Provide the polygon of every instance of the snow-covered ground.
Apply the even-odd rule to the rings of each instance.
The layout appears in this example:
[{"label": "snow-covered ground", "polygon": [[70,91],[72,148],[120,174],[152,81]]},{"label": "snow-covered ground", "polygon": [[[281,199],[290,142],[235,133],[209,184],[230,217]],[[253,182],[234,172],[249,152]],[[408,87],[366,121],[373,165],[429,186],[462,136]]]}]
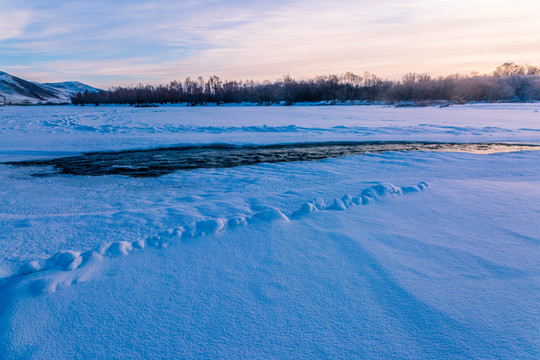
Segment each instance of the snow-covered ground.
[{"label": "snow-covered ground", "polygon": [[[311,162],[265,164],[225,169],[205,169],[174,173],[159,178],[31,176],[35,169],[0,166],[0,356],[7,359],[152,358],[436,358],[537,359],[540,354],[540,288],[540,151],[483,155],[441,152],[397,152],[351,156]],[[271,143],[340,140],[410,140],[467,142],[504,141],[540,144],[540,104],[474,105],[447,108],[327,107],[134,108],[124,107],[0,107],[0,161],[49,157],[95,150],[112,150],[201,143]]]},{"label": "snow-covered ground", "polygon": [[518,141],[540,143],[540,103],[532,104],[482,104],[447,107],[401,108],[378,106],[363,106],[221,107],[172,107],[144,108],[97,106],[30,107],[22,109],[18,107],[0,107],[0,160],[41,156],[52,156],[82,151],[116,150],[186,144],[216,143],[259,144],[349,140],[356,141],[383,140],[442,141],[474,142],[485,141]]}]

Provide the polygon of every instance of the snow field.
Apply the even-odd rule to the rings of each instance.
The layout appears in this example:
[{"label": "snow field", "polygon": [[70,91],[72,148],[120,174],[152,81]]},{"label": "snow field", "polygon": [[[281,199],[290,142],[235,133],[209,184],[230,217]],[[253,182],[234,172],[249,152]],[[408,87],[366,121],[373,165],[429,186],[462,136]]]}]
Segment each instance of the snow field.
[{"label": "snow field", "polygon": [[[354,196],[347,194],[340,199],[335,197],[331,205],[326,206],[324,200],[319,198],[303,203],[299,210],[290,212],[289,217],[277,208],[270,208],[255,213],[248,217],[236,216],[229,219],[219,218],[204,220],[175,228],[164,230],[143,240],[127,241],[118,241],[105,244],[96,249],[82,252],[67,250],[61,250],[48,259],[30,261],[22,265],[14,275],[0,279],[0,292],[8,287],[15,287],[19,289],[25,286],[30,294],[35,295],[55,292],[56,290],[88,279],[90,274],[104,257],[112,258],[129,254],[135,250],[143,250],[147,248],[165,248],[183,239],[192,238],[215,234],[226,229],[261,221],[288,221],[316,211],[333,210],[347,210],[350,206],[365,205],[374,200],[379,200],[383,197],[393,195],[402,195],[410,193],[424,191],[428,186],[426,182],[421,182],[416,185],[400,187],[387,183],[383,183],[371,186],[361,191],[360,195]],[[63,273],[80,269],[89,266],[90,271],[78,271],[70,276]]]},{"label": "snow field", "polygon": [[[343,157],[310,162],[265,164],[225,169],[198,169],[146,180],[122,177],[32,176],[34,170],[0,166],[0,359],[165,359],[176,358],[241,359],[322,359],[337,358],[394,359],[539,359],[540,197],[540,151],[526,151],[486,155],[444,152],[392,152]],[[342,140],[509,141],[540,143],[540,104],[479,104],[460,107],[411,109],[379,107],[205,108],[52,107],[0,108],[0,160],[54,157],[92,150],[111,150],[220,142],[236,144]]]},{"label": "snow field", "polygon": [[[410,359],[427,358],[469,359],[473,358],[534,359],[538,356],[535,277],[538,273],[538,235],[528,213],[538,213],[540,194],[532,169],[523,176],[491,178],[453,178],[430,181],[429,191],[411,196],[393,196],[387,201],[374,201],[368,206],[352,206],[346,211],[318,211],[285,221],[258,221],[207,236],[182,240],[182,246],[171,244],[167,251],[150,249],[128,256],[104,257],[91,279],[53,293],[34,296],[25,289],[7,289],[12,295],[0,312],[0,318],[7,327],[0,335],[0,348],[8,358],[42,359],[53,356],[58,359],[94,358],[105,353],[110,359],[223,358],[368,358]],[[496,157],[502,162],[508,155]]]},{"label": "snow field", "polygon": [[421,108],[399,108],[380,106],[259,107],[181,107],[167,106],[156,108],[137,108],[117,106],[81,107],[70,106],[54,107],[0,107],[0,161],[18,160],[71,154],[79,152],[151,148],[176,145],[224,143],[235,144],[262,144],[328,141],[394,141],[519,142],[540,143],[540,132],[538,128],[540,103],[527,104],[475,104],[442,108],[431,107]]}]

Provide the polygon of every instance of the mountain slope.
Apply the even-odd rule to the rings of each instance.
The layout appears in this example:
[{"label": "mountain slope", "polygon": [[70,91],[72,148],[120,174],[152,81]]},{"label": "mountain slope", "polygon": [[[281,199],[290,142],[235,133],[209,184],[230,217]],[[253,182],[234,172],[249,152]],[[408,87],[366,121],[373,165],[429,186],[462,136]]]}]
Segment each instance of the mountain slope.
[{"label": "mountain slope", "polygon": [[88,91],[92,92],[100,90],[79,82],[46,83],[42,84],[28,81],[1,71],[0,72],[0,102],[15,104],[31,104],[54,103],[67,103],[71,102],[70,97],[74,94],[83,91]]},{"label": "mountain slope", "polygon": [[50,83],[42,83],[41,85],[45,87],[51,88],[65,92],[74,93],[87,91],[91,92],[95,92],[100,90],[95,88],[77,81],[66,81],[68,82]]}]

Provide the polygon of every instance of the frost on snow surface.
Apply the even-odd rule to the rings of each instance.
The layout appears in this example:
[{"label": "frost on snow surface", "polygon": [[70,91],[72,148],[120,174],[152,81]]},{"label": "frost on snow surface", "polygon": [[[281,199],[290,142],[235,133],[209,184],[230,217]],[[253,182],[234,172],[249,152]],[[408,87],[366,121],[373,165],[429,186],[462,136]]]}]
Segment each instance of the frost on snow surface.
[{"label": "frost on snow surface", "polygon": [[[340,157],[318,161],[262,164],[230,168],[178,171],[158,178],[94,177],[59,175],[33,176],[41,170],[0,165],[0,359],[151,358],[277,358],[304,359],[325,358],[536,359],[539,355],[540,163],[538,150],[484,155],[448,152],[394,152]],[[538,104],[409,109],[370,107],[272,108],[179,108],[135,109],[124,107],[0,108],[0,161],[49,158],[86,151],[131,149],[191,143],[229,143],[233,144],[347,140],[500,141],[540,143]]]}]

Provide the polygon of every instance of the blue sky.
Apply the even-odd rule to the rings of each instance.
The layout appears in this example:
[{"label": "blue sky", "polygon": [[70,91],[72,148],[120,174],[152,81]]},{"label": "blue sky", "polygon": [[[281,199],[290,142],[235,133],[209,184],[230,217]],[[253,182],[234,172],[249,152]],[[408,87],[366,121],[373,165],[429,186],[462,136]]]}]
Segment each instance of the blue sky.
[{"label": "blue sky", "polygon": [[102,1],[54,0],[28,1],[0,0],[0,70],[34,81],[53,81],[76,80],[100,87],[133,84],[140,82],[157,84],[187,77],[216,75],[229,79],[275,80],[285,74],[298,78],[350,71],[360,74],[369,71],[385,78],[398,78],[410,71],[444,75],[458,72],[467,73],[471,71],[489,72],[502,63],[508,61],[529,64],[540,64],[540,0],[479,0],[341,1],[281,1],[167,1]]}]

